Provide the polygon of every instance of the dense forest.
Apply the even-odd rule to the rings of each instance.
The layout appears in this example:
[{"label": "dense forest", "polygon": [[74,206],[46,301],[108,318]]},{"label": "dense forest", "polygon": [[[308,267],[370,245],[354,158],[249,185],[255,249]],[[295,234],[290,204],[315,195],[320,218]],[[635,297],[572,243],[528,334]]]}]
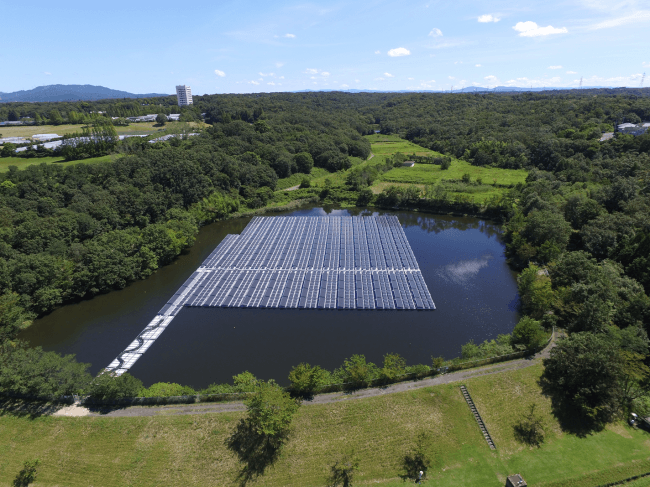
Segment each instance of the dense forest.
[{"label": "dense forest", "polygon": [[[629,406],[648,411],[650,306],[650,135],[618,135],[601,143],[602,132],[612,132],[616,123],[650,121],[650,89],[498,94],[295,93],[289,94],[218,95],[195,97],[192,118],[203,113],[210,126],[195,137],[151,144],[139,138],[126,139],[114,148],[123,155],[114,162],[68,166],[39,165],[0,174],[0,340],[11,340],[29,320],[65,303],[120,288],[168,263],[192,244],[199,225],[234,213],[292,199],[310,198],[330,203],[450,209],[441,189],[393,186],[376,195],[369,188],[376,176],[401,161],[364,162],[370,154],[369,133],[395,134],[445,155],[426,162],[443,165],[459,158],[473,165],[528,170],[528,182],[512,187],[506,196],[488,204],[464,204],[461,211],[482,214],[486,211],[505,222],[509,263],[520,271],[519,284],[525,328],[538,337],[541,328],[561,327],[569,334],[551,353],[543,380],[564,408],[574,409],[597,425],[607,421]],[[70,123],[76,114],[102,110],[113,116],[127,116],[157,104],[176,111],[172,96],[157,100],[113,100],[96,102],[2,105],[1,110],[45,118],[54,110]],[[279,180],[312,173],[314,167],[341,176],[316,189],[307,186],[291,194],[276,190]],[[106,124],[90,119],[78,123]],[[14,353],[28,353],[20,345]]]}]

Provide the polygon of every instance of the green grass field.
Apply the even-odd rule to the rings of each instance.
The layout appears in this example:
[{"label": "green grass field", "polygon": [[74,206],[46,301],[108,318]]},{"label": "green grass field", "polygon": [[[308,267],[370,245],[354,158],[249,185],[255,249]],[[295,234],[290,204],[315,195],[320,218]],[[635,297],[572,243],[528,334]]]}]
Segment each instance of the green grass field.
[{"label": "green grass field", "polygon": [[[70,124],[61,124],[63,125],[17,126],[4,126],[0,127],[0,132],[3,138],[8,137],[30,137],[36,134],[52,134],[65,135],[77,132],[81,132],[83,125],[79,124],[74,125]],[[128,126],[120,126],[114,127],[119,135],[129,134],[136,135],[151,134],[171,129],[179,122],[169,122],[163,127],[158,126],[155,122],[143,122],[139,123],[133,123]],[[189,122],[191,127],[198,128],[210,126],[202,122]]]},{"label": "green grass field", "polygon": [[[482,185],[471,187],[461,191],[450,191],[450,193],[469,194],[476,203],[482,203],[502,194],[506,191],[505,187],[525,181],[527,176],[527,171],[473,166],[465,161],[453,158],[450,168],[443,171],[439,165],[429,164],[417,164],[413,167],[405,167],[395,168],[383,174],[372,186],[373,192],[377,194],[390,185],[404,186],[413,184],[423,189],[427,185],[439,184],[445,180],[460,181],[464,174],[469,173],[472,182],[482,179]],[[371,142],[372,151],[375,155],[372,161],[378,162],[397,153],[408,155],[443,157],[440,153],[424,148],[393,135],[384,135],[376,134],[367,137]]]},{"label": "green grass field", "polygon": [[[650,434],[631,428],[620,422],[582,439],[562,432],[551,413],[549,398],[542,395],[537,382],[542,370],[539,364],[529,368],[470,379],[466,384],[497,446],[496,452],[489,449],[456,384],[441,385],[407,392],[323,405],[303,406],[294,418],[294,430],[279,460],[253,485],[276,486],[324,486],[330,465],[346,451],[354,450],[361,463],[355,485],[379,485],[402,486],[400,460],[411,449],[419,432],[428,434],[428,449],[433,461],[426,484],[440,486],[503,486],[507,475],[520,472],[531,486],[572,485],[585,487],[622,479],[650,470]],[[232,413],[173,416],[173,408],[163,415],[137,418],[90,418],[18,417],[0,413],[0,486],[9,485],[25,460],[37,458],[42,461],[36,486],[71,486],[236,485],[235,478],[241,466],[223,444],[243,413]],[[513,432],[514,423],[534,401],[545,422],[546,442],[539,448],[531,448],[516,442]]]},{"label": "green grass field", "polygon": [[24,169],[29,166],[36,165],[44,163],[49,164],[55,164],[65,166],[76,164],[88,164],[100,162],[114,161],[119,155],[115,154],[105,156],[74,161],[66,161],[60,157],[27,158],[16,157],[0,158],[0,172],[4,172],[8,171],[9,166],[16,166],[20,169]]}]

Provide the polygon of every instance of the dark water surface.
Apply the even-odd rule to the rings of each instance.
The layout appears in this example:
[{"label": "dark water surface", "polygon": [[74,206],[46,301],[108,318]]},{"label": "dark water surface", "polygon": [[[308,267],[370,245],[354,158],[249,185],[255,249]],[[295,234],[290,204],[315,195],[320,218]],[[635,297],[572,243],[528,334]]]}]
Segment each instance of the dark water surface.
[{"label": "dark water surface", "polygon": [[[215,382],[230,382],[233,375],[248,370],[263,379],[273,378],[285,385],[290,367],[304,361],[333,369],[354,353],[365,354],[369,360],[380,364],[384,353],[395,352],[404,356],[408,363],[429,363],[432,355],[450,358],[460,355],[461,345],[471,340],[478,342],[511,332],[517,320],[517,289],[515,276],[505,262],[500,226],[477,219],[394,211],[400,220],[437,308],[433,311],[313,310],[286,309],[184,308],[160,337],[132,368],[131,373],[148,385],[161,381],[182,383],[199,388]],[[92,363],[93,374],[108,365],[139,333],[180,286],[227,234],[242,232],[250,217],[215,223],[202,228],[193,248],[170,265],[162,268],[146,280],[133,283],[125,289],[63,307],[36,322],[19,337],[48,350],[76,354],[79,361]],[[344,215],[372,215],[371,211],[358,209],[342,210],[311,208],[284,213],[297,216]]]}]

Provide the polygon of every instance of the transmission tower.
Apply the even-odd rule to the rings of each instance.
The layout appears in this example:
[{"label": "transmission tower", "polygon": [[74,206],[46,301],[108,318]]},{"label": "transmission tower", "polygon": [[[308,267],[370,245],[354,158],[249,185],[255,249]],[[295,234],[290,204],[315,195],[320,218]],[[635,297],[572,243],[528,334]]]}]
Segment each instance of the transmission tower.
[{"label": "transmission tower", "polygon": [[579,83],[579,89],[582,89],[583,82],[583,78],[582,75]]},{"label": "transmission tower", "polygon": [[646,74],[646,73],[643,73],[640,84],[641,89],[643,86],[644,81]]}]

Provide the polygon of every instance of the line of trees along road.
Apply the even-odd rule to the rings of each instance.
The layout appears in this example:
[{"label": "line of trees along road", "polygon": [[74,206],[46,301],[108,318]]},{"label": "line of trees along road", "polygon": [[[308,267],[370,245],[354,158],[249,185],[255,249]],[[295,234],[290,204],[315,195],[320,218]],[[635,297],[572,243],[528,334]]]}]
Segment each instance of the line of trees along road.
[{"label": "line of trees along road", "polygon": [[[650,413],[648,399],[648,333],[650,325],[650,154],[650,134],[637,137],[619,135],[610,141],[598,142],[600,132],[612,130],[614,122],[650,120],[649,90],[616,91],[586,90],[578,93],[461,95],[312,93],[203,96],[195,99],[195,106],[212,125],[201,136],[151,144],[134,137],[117,146],[125,156],[112,163],[64,167],[41,165],[19,171],[14,169],[0,175],[0,332],[4,340],[13,339],[23,323],[64,303],[122,287],[164,265],[193,243],[198,226],[244,207],[261,208],[279,196],[274,191],[277,180],[320,166],[330,172],[349,170],[353,157],[365,159],[371,151],[365,136],[379,129],[384,133],[396,133],[423,146],[477,165],[529,169],[528,183],[513,188],[498,204],[506,222],[507,255],[512,265],[520,270],[520,292],[528,333],[540,334],[530,320],[547,328],[555,324],[567,330],[569,336],[557,346],[547,364],[545,379],[562,412],[570,409],[597,428],[630,407]],[[427,206],[436,198],[422,199],[419,190],[389,190],[377,198],[367,189],[374,175],[355,169],[340,184],[297,190],[296,195],[313,195],[335,202],[338,194],[365,204]],[[570,374],[581,377],[581,384],[566,382]]]}]

